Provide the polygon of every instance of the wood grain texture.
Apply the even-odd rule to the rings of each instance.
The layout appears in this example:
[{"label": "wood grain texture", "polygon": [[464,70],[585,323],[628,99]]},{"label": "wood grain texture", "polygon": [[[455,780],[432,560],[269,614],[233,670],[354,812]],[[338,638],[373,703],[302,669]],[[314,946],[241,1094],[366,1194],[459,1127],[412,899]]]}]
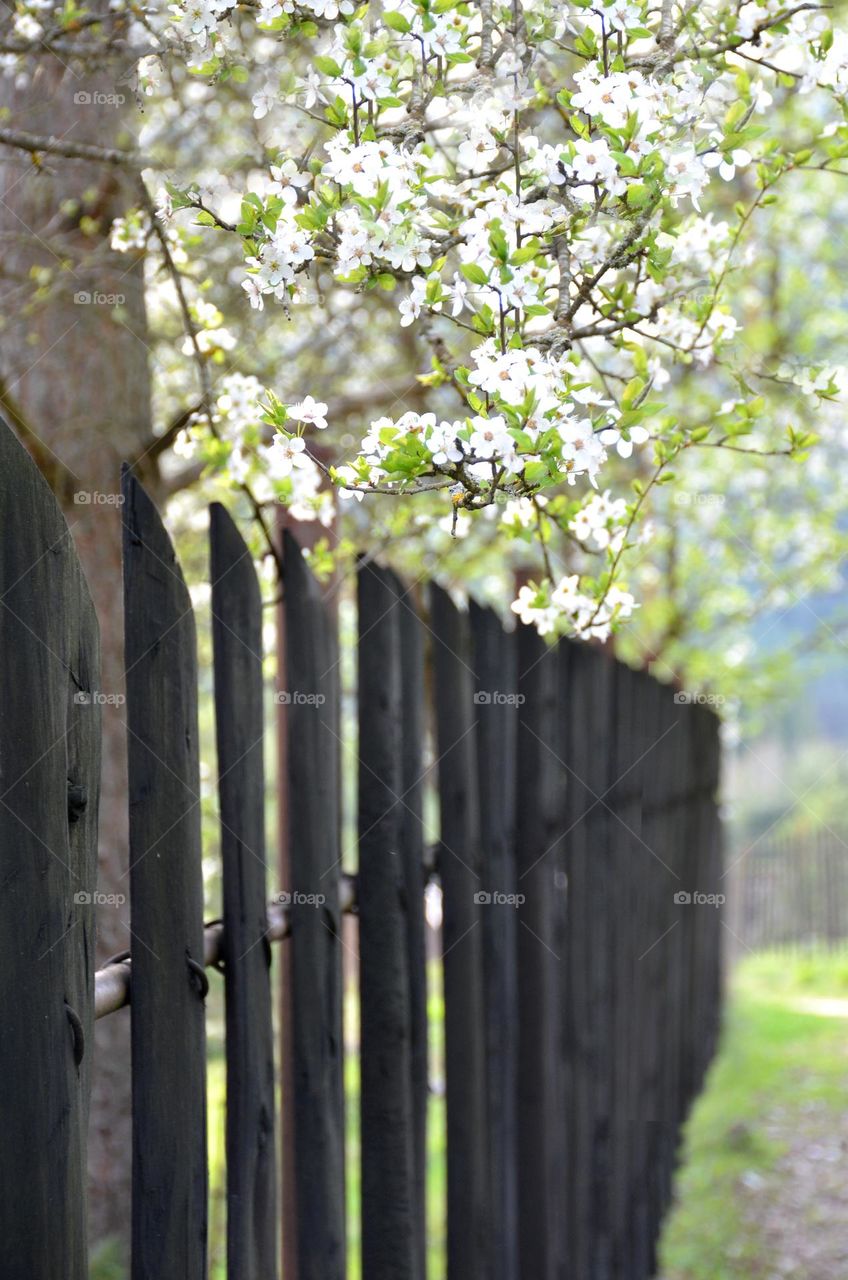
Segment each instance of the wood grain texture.
[{"label": "wood grain texture", "polygon": [[585,763],[592,744],[592,725],[588,722],[589,664],[591,656],[584,645],[577,641],[560,647],[560,702],[568,707],[563,755],[567,776],[564,866],[567,879],[565,974],[561,987],[563,1007],[564,1088],[569,1177],[566,1190],[568,1241],[568,1280],[579,1280],[589,1274],[593,1108],[591,1092],[591,1063],[593,1024],[593,1011],[588,984],[594,920],[589,911],[590,864],[592,851],[589,823],[595,801],[585,781]]},{"label": "wood grain texture", "polygon": [[361,564],[358,573],[358,620],[359,771],[358,776],[361,1071],[362,1271],[374,1280],[412,1280],[417,1268],[412,1090],[410,991],[408,963],[406,874],[401,849],[403,829],[400,615],[397,580],[371,562]]},{"label": "wood grain texture", "polygon": [[263,737],[262,608],[259,586],[249,550],[225,508],[215,503],[210,509],[210,549],[212,626],[223,886],[223,951],[226,1009],[227,1104],[226,1117],[227,1243],[229,1280],[274,1280],[277,1274],[273,1039],[266,907],[267,887]]},{"label": "wood grain texture", "polygon": [[395,579],[394,584],[398,597],[401,657],[402,718],[401,791],[401,853],[403,869],[406,919],[406,946],[409,988],[411,1098],[413,1142],[413,1219],[415,1280],[425,1280],[427,1245],[426,1212],[427,1116],[429,1085],[428,1056],[426,929],[424,898],[426,880],[423,817],[424,792],[425,700],[424,627],[413,602],[401,582]]},{"label": "wood grain texture", "polygon": [[484,1280],[490,1229],[488,1210],[488,1136],[486,1126],[486,1037],[481,912],[485,907],[476,896],[485,893],[480,845],[475,732],[475,689],[467,615],[461,614],[444,591],[432,586],[430,594],[440,815],[439,872],[443,896],[442,948],[444,989],[447,1126],[447,1280]]},{"label": "wood grain texture", "polygon": [[294,1150],[298,1280],[344,1280],[345,1258],[344,1139],[341,931],[338,885],[340,873],[338,743],[338,672],[336,635],[318,586],[294,538],[287,533],[284,540],[285,648],[290,811],[289,816],[292,885],[290,910],[294,1076]]},{"label": "wood grain texture", "polygon": [[[94,610],[65,521],[39,469],[0,419],[0,840],[0,973],[3,1025],[0,1047],[0,1275],[45,1280],[81,1280],[88,1275],[85,1230],[86,1146],[93,1032],[94,907],[100,767],[99,636]],[[83,1039],[74,1036],[65,1004],[71,1007]]]},{"label": "wood grain texture", "polygon": [[188,962],[203,963],[203,916],[198,749],[196,637],[192,607],[177,559],[158,512],[140,485],[127,470],[123,480],[125,639],[129,771],[132,988],[133,1162],[132,1280],[205,1279],[206,1271],[207,1214],[205,1014],[201,981]]},{"label": "wood grain texture", "polygon": [[470,610],[475,696],[477,784],[479,802],[482,885],[493,898],[481,912],[481,924],[485,997],[486,1123],[489,1136],[487,1199],[490,1230],[487,1257],[487,1276],[492,1280],[519,1280],[518,1231],[517,1132],[516,1108],[518,1028],[517,937],[519,911],[511,901],[517,893],[515,858],[515,790],[516,786],[517,676],[515,636],[506,634],[496,614],[472,603]]},{"label": "wood grain texture", "polygon": [[562,958],[557,952],[556,906],[559,893],[557,873],[563,835],[565,783],[558,744],[557,711],[557,654],[531,628],[522,627],[518,634],[518,692],[522,701],[518,711],[516,836],[515,851],[517,886],[524,899],[518,910],[517,959],[519,1024],[517,1117],[518,1129],[519,1242],[522,1271],[544,1280],[555,1280],[558,1252],[557,1233],[564,1214],[565,1186],[555,1184],[552,1170],[564,1168],[565,1120],[556,1088],[559,1012],[557,996]]}]

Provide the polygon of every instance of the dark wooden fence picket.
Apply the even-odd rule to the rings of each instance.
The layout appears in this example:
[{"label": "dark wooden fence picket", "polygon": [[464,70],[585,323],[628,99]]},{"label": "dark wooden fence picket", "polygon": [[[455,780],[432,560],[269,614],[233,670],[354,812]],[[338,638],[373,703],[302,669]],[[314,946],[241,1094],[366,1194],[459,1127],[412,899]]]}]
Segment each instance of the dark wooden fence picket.
[{"label": "dark wooden fence picket", "polygon": [[206,1274],[207,1222],[205,991],[198,734],[196,638],[192,606],[175,553],[157,510],[129,470],[123,476],[125,628],[129,785],[132,990],[132,1091],[133,1117],[132,1280],[160,1280],[166,1276],[203,1280]]},{"label": "dark wooden fence picket", "polygon": [[518,667],[517,790],[515,852],[517,889],[523,899],[518,910],[517,951],[518,1016],[517,1171],[519,1187],[519,1249],[522,1267],[541,1280],[553,1280],[557,1270],[558,1232],[563,1219],[557,1207],[564,1188],[554,1185],[552,1170],[564,1166],[557,1149],[566,1142],[565,1122],[555,1123],[559,1016],[559,967],[557,915],[558,865],[562,857],[562,821],[567,786],[563,773],[557,721],[558,653],[528,627],[518,635]]},{"label": "dark wooden fence picket", "polygon": [[99,635],[94,610],[64,517],[34,462],[0,419],[0,777],[0,915],[0,982],[3,994],[0,1063],[0,1275],[55,1280],[82,1280],[88,1273],[85,1228],[86,1146],[93,1038],[93,969],[98,797],[100,781]]},{"label": "dark wooden fence picket", "polygon": [[662,952],[663,965],[660,1004],[664,1008],[661,1061],[661,1152],[658,1166],[660,1185],[657,1221],[668,1205],[677,1151],[677,1125],[681,1112],[681,1059],[683,968],[691,916],[688,902],[675,902],[675,895],[692,894],[691,871],[685,843],[686,833],[681,811],[681,782],[688,757],[688,708],[681,710],[670,689],[664,688],[660,700],[659,742],[654,750],[655,762],[663,777],[663,791],[659,853],[674,876],[673,883],[661,897],[660,908],[663,937],[657,948]]},{"label": "dark wooden fence picket", "polygon": [[216,503],[210,509],[210,573],[223,894],[223,955],[226,1009],[226,1098],[227,1263],[229,1280],[275,1280],[277,1272],[273,1037],[270,980],[271,951],[267,936],[267,873],[263,747],[262,602],[251,554],[226,510]]},{"label": "dark wooden fence picket", "polygon": [[588,680],[583,669],[589,658],[584,646],[574,643],[561,646],[559,658],[560,699],[570,707],[564,734],[563,755],[566,777],[566,809],[564,823],[564,870],[567,880],[564,975],[560,990],[562,1009],[562,1048],[564,1059],[559,1108],[565,1119],[569,1169],[582,1168],[584,1176],[568,1178],[564,1193],[567,1237],[568,1280],[589,1274],[588,1254],[592,1148],[589,1097],[590,1077],[588,1067],[590,1053],[591,1009],[587,978],[592,922],[587,912],[589,846],[587,836],[587,820],[593,801],[584,780],[585,764],[591,745],[591,725],[587,719]]},{"label": "dark wooden fence picket", "polygon": [[[275,1093],[269,964],[272,939],[291,949],[292,1128],[297,1280],[346,1280],[342,910],[359,912],[362,1273],[369,1280],[425,1280],[428,1089],[425,778],[432,756],[438,773],[439,831],[435,871],[441,886],[447,1133],[447,1280],[647,1280],[653,1274],[684,1121],[716,1046],[720,1022],[722,915],[709,901],[725,892],[718,807],[719,734],[714,716],[592,645],[545,642],[527,627],[509,635],[489,609],[459,610],[443,590],[431,587],[426,621],[396,575],[366,559],[358,566],[358,876],[342,873],[338,622],[293,537],[284,538],[285,674],[291,885],[286,899],[268,904],[264,822],[262,610],[258,581],[246,545],[223,507],[211,508],[212,627],[225,919],[203,927],[195,631],[190,598],[160,515],[129,471],[123,483],[132,953],[93,975],[99,733],[98,642],[94,611],[60,511],[27,455],[0,422],[0,644],[7,661],[0,675],[0,968],[5,999],[0,1055],[0,1275],[79,1280],[87,1275],[84,1180],[93,1018],[131,1004],[133,1108],[133,1280],[204,1279],[206,1271],[205,965],[222,962],[226,993],[228,1274],[241,1280],[276,1280]],[[837,902],[845,866],[825,841],[800,869],[775,844],[750,863],[740,917],[756,908],[758,936],[798,943],[805,931],[834,946],[846,921]],[[428,673],[433,672],[435,748],[428,741]],[[792,890],[799,907],[788,921],[782,899]]]},{"label": "dark wooden fence picket", "polygon": [[679,892],[677,878],[669,868],[668,818],[659,754],[669,729],[664,717],[667,701],[663,687],[650,682],[643,712],[644,733],[641,744],[644,767],[642,838],[654,856],[646,860],[644,874],[648,897],[648,905],[639,963],[643,973],[646,1059],[642,1114],[645,1118],[644,1153],[643,1163],[645,1195],[640,1241],[647,1252],[648,1275],[653,1275],[656,1267],[657,1228],[662,1212],[662,1161],[666,1132],[665,1108],[667,1095],[662,1053],[665,1031],[665,981],[668,967],[672,961],[670,935],[676,925],[672,910],[674,894]]},{"label": "dark wooden fence picket", "polygon": [[610,777],[602,802],[610,817],[611,875],[609,910],[612,921],[611,985],[613,994],[612,1027],[613,1042],[618,1046],[611,1063],[611,1113],[610,1140],[612,1152],[610,1198],[612,1274],[630,1280],[632,1256],[629,1234],[630,1155],[633,1142],[631,1076],[633,1065],[633,1034],[631,1014],[635,998],[638,953],[634,949],[639,886],[642,858],[651,855],[639,847],[637,830],[639,825],[638,796],[631,773],[636,768],[634,710],[632,693],[633,673],[624,665],[612,664],[614,718],[610,724]]},{"label": "dark wooden fence picket", "polygon": [[402,610],[394,577],[371,562],[363,562],[358,570],[359,828],[359,902],[361,1083],[362,1273],[377,1280],[412,1280],[416,1269],[410,994],[408,971],[406,875],[402,855],[402,727],[400,616]]},{"label": "dark wooden fence picket", "polygon": [[482,890],[490,899],[481,914],[485,1011],[486,1088],[486,1127],[489,1137],[487,1198],[490,1227],[486,1273],[490,1280],[518,1280],[517,1081],[517,1042],[514,1030],[518,1022],[517,947],[517,883],[514,853],[515,819],[517,699],[517,672],[514,636],[506,633],[494,612],[472,604],[470,610],[476,729],[477,782],[479,802]]},{"label": "dark wooden fence picket", "polygon": [[296,541],[287,533],[284,540],[284,578],[286,633],[286,684],[290,811],[289,818],[292,884],[290,894],[292,998],[294,1061],[294,1147],[298,1280],[345,1280],[344,1122],[341,942],[338,744],[338,676],[334,629],[321,593]]},{"label": "dark wooden fence picket", "polygon": [[402,744],[401,765],[401,849],[405,894],[407,958],[409,994],[411,1095],[412,1121],[414,1273],[415,1280],[426,1280],[427,1228],[426,1174],[427,1170],[427,1127],[429,1080],[428,1051],[428,996],[424,896],[427,879],[423,828],[425,712],[424,628],[414,603],[396,577],[394,583],[399,605],[401,676],[403,711],[401,719]]},{"label": "dark wooden fence picket", "polygon": [[445,1055],[447,1122],[447,1280],[485,1280],[490,1223],[487,1208],[488,1135],[486,1125],[486,1038],[480,894],[485,895],[480,846],[475,731],[474,677],[467,615],[460,613],[444,590],[433,586],[430,595],[440,816],[438,867],[443,897],[442,954],[445,1010]]},{"label": "dark wooden fence picket", "polygon": [[654,741],[650,699],[655,685],[645,674],[635,672],[627,701],[630,708],[629,756],[621,761],[628,771],[622,780],[623,791],[621,816],[632,834],[629,843],[633,860],[630,901],[632,917],[630,962],[633,970],[629,993],[631,1061],[627,1100],[630,1122],[627,1166],[626,1249],[629,1262],[625,1280],[636,1280],[650,1274],[651,1240],[649,1189],[651,1183],[652,1097],[649,1093],[654,1048],[657,1036],[651,987],[651,953],[660,935],[654,929],[657,886],[669,886],[670,878],[653,850],[645,801],[649,778],[656,766],[652,758]]}]

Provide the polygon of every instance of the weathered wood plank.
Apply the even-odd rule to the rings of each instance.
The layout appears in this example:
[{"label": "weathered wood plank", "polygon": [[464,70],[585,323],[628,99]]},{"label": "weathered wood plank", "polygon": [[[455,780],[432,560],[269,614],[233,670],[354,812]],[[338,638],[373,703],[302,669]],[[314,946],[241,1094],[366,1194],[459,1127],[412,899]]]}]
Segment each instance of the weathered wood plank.
[{"label": "weathered wood plank", "polygon": [[485,891],[482,883],[474,730],[474,674],[470,661],[468,617],[459,613],[444,590],[433,586],[430,594],[436,717],[440,830],[438,866],[443,894],[443,951],[447,1124],[447,1280],[485,1280],[490,1224],[487,1211],[488,1136],[486,1131],[485,1010],[482,957],[481,905],[474,896]]},{"label": "weathered wood plank", "polygon": [[651,766],[645,768],[642,825],[643,840],[657,855],[645,865],[645,883],[648,900],[639,962],[643,996],[643,1114],[646,1127],[642,1166],[645,1195],[639,1209],[638,1225],[640,1246],[647,1251],[648,1274],[653,1275],[656,1265],[656,1243],[662,1208],[662,1155],[666,1139],[665,1100],[662,1057],[665,1031],[665,974],[669,963],[670,933],[677,925],[672,911],[677,882],[668,869],[667,813],[665,787],[656,753],[663,733],[667,731],[667,691],[651,680],[646,687],[642,713],[643,738],[640,745],[643,753],[650,752]]},{"label": "weathered wood plank", "polygon": [[343,1280],[345,1271],[344,1128],[341,943],[338,747],[337,723],[338,683],[335,633],[319,588],[293,536],[284,534],[285,645],[291,853],[291,950],[294,1075],[294,1149],[298,1280]]},{"label": "weathered wood plank", "polygon": [[657,744],[652,753],[658,781],[658,794],[654,848],[670,871],[658,885],[656,944],[652,956],[656,954],[658,986],[656,992],[660,1021],[657,1055],[659,1065],[657,1106],[659,1147],[656,1158],[658,1200],[655,1210],[653,1228],[655,1240],[658,1236],[662,1217],[668,1205],[677,1143],[679,1026],[682,941],[687,927],[686,908],[675,902],[675,894],[687,889],[681,854],[681,836],[679,785],[681,753],[685,750],[680,713],[686,709],[675,704],[672,689],[660,686],[657,692],[658,704]]},{"label": "weathered wood plank", "polygon": [[401,850],[406,901],[406,929],[409,994],[411,1091],[413,1139],[413,1209],[415,1280],[426,1280],[427,1233],[426,1227],[427,1111],[429,1093],[426,948],[424,901],[426,881],[423,819],[425,718],[424,628],[413,601],[409,599],[402,584],[395,581],[400,605],[401,685],[402,692],[401,825]]},{"label": "weathered wood plank", "polygon": [[403,606],[399,603],[396,584],[389,573],[370,562],[361,564],[358,574],[359,840],[359,917],[360,951],[362,1240],[362,1274],[377,1280],[412,1280],[416,1271],[411,1052],[411,1025],[408,976],[406,875],[401,850],[403,802],[401,798],[402,773],[400,619]]},{"label": "weathered wood plank", "polygon": [[95,614],[67,525],[43,477],[5,423],[0,419],[0,751],[0,964],[3,1030],[0,1041],[0,1275],[45,1280],[84,1280],[88,1273],[85,1228],[86,1144],[93,1036],[94,905],[100,772],[99,635]]},{"label": "weathered wood plank", "polygon": [[227,1100],[226,1115],[227,1261],[229,1280],[274,1280],[277,1274],[276,1237],[273,1040],[266,903],[267,861],[265,839],[263,734],[262,601],[250,552],[225,508],[215,503],[210,510],[210,550],[212,629],[214,657],[215,701],[223,883],[223,951],[226,1011]]},{"label": "weathered wood plank", "polygon": [[554,1186],[550,1172],[566,1163],[559,1150],[566,1142],[566,1124],[561,1098],[557,1096],[559,1035],[557,927],[555,905],[558,860],[562,850],[565,787],[556,723],[558,656],[530,627],[521,627],[518,634],[518,691],[521,701],[518,716],[516,837],[515,854],[518,891],[525,897],[518,910],[517,955],[519,1027],[517,1116],[518,1130],[519,1234],[521,1270],[541,1280],[555,1280],[558,1254],[557,1235],[566,1191],[564,1186]]},{"label": "weathered wood plank", "polygon": [[123,481],[125,632],[129,783],[132,986],[133,1172],[132,1280],[160,1280],[167,1276],[203,1280],[206,1274],[207,1204],[204,977],[194,967],[203,964],[203,906],[199,790],[196,637],[191,602],[171,543],[153,503],[128,470]]},{"label": "weathered wood plank", "polygon": [[515,825],[515,749],[517,722],[517,674],[514,635],[506,635],[495,613],[471,603],[470,614],[475,691],[477,782],[479,801],[482,887],[492,899],[481,912],[485,996],[488,1156],[488,1214],[491,1225],[486,1272],[490,1280],[516,1280],[519,1275],[516,1099],[518,1006],[516,877],[514,847]]},{"label": "weathered wood plank", "polygon": [[613,905],[615,821],[604,798],[612,780],[615,696],[613,663],[608,655],[590,649],[589,724],[596,726],[600,742],[586,754],[585,774],[594,806],[590,815],[589,910],[596,923],[591,931],[590,986],[595,1028],[591,1069],[593,1098],[594,1127],[593,1131],[591,1280],[610,1280],[612,1275],[613,1221],[612,1200],[614,1151],[612,1142],[613,1070],[611,1047],[615,1044],[614,931]]},{"label": "weathered wood plank", "polygon": [[559,667],[560,705],[566,707],[564,757],[567,775],[564,863],[567,885],[565,933],[565,972],[562,987],[562,1032],[565,1056],[563,1086],[565,1099],[569,1178],[566,1185],[567,1280],[581,1280],[589,1274],[590,1176],[592,1156],[591,1059],[592,1010],[589,998],[588,971],[593,924],[588,905],[588,865],[590,857],[588,822],[595,801],[584,781],[585,763],[592,744],[592,726],[589,719],[587,664],[591,660],[582,641],[560,645]]},{"label": "weathered wood plank", "polygon": [[627,1163],[628,1195],[625,1244],[627,1266],[624,1275],[639,1280],[651,1274],[648,1220],[650,1175],[649,1154],[650,1125],[645,1112],[645,1091],[651,1051],[651,992],[648,979],[651,948],[657,939],[652,931],[653,889],[654,883],[664,878],[667,888],[670,877],[652,854],[646,807],[647,781],[654,767],[651,751],[650,710],[654,684],[645,673],[632,673],[626,698],[629,705],[631,756],[626,782],[630,801],[626,813],[626,822],[637,838],[632,847],[634,864],[631,882],[632,937],[629,1030],[631,1050],[631,1068],[627,1090],[627,1104],[629,1116],[629,1147]]},{"label": "weathered wood plank", "polygon": [[642,1031],[636,1016],[642,978],[640,932],[644,880],[653,854],[641,839],[642,752],[639,717],[640,675],[621,663],[614,664],[615,682],[612,777],[605,801],[612,813],[613,876],[609,906],[612,915],[615,1054],[612,1063],[612,1114],[613,1184],[612,1188],[613,1272],[617,1280],[645,1280],[645,1259],[639,1260],[634,1234],[634,1203],[643,1193],[643,1184],[634,1172],[638,1151],[644,1144],[643,1127],[638,1108],[638,1052]]}]

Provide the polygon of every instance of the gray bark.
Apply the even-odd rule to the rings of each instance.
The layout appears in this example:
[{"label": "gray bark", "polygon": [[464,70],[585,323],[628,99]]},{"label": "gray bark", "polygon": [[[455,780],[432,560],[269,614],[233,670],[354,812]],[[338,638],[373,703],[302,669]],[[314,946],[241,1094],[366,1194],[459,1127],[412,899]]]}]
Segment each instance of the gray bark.
[{"label": "gray bark", "polygon": [[[137,201],[133,176],[115,168],[50,157],[35,165],[31,155],[3,148],[0,165],[0,407],[42,469],[66,512],[96,607],[102,634],[102,690],[107,695],[123,695],[119,469],[121,460],[137,456],[151,435],[150,382],[141,260],[114,253],[109,247],[110,221]],[[116,86],[117,70],[108,66],[93,76],[47,52],[29,60],[29,83],[8,75],[0,79],[0,107],[10,110],[9,124],[35,133],[106,146],[131,146],[135,106],[125,86]],[[126,1010],[97,1024],[90,1143],[90,1229],[92,1242],[114,1235],[125,1242],[129,1228],[130,1124],[129,1026]],[[103,767],[99,854],[100,891],[127,896],[126,736],[123,706],[107,703],[103,709]],[[128,905],[98,907],[98,961],[129,946]],[[138,473],[156,492],[154,464]]]}]

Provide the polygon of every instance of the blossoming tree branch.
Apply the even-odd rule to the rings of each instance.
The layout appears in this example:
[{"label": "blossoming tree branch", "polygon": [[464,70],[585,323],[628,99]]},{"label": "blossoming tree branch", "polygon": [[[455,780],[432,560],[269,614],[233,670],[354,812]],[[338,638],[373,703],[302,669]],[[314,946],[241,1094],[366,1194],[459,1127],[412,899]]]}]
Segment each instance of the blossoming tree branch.
[{"label": "blossoming tree branch", "polygon": [[[538,570],[511,607],[541,632],[605,638],[637,606],[625,580],[628,552],[647,536],[652,493],[675,479],[674,465],[685,452],[712,450],[802,458],[815,440],[810,431],[790,425],[775,439],[756,361],[749,367],[734,286],[758,218],[780,197],[788,175],[810,169],[839,173],[848,151],[844,90],[848,74],[848,42],[819,3],[638,2],[401,0],[394,6],[335,0],[182,0],[165,11],[152,6],[128,9],[145,49],[137,65],[139,89],[154,100],[176,64],[203,85],[241,84],[252,101],[252,122],[271,122],[245,191],[217,199],[173,170],[155,200],[148,194],[113,227],[113,246],[156,256],[176,288],[187,327],[186,351],[199,364],[202,396],[179,446],[244,487],[260,520],[266,503],[283,500],[302,518],[333,519],[337,502],[380,494],[421,501],[451,523],[485,520],[491,537],[535,545]],[[300,308],[331,291],[392,297],[398,333],[414,325],[430,351],[419,376],[433,407],[370,420],[357,447],[335,457],[321,442],[333,419],[319,385],[293,387],[234,373],[213,387],[206,356],[217,313],[196,288],[191,259],[208,251],[211,237],[236,242],[244,255],[241,288],[258,326],[278,306],[297,324]],[[835,397],[839,381],[827,368],[797,369],[770,377],[817,402]],[[720,378],[733,389],[715,406],[682,403],[674,387]],[[19,5],[15,40],[59,39],[39,22],[40,3]],[[785,103],[803,99],[808,105],[800,127],[785,129]],[[309,128],[308,144],[292,152],[293,120]],[[571,572],[553,570],[552,548]]]}]

